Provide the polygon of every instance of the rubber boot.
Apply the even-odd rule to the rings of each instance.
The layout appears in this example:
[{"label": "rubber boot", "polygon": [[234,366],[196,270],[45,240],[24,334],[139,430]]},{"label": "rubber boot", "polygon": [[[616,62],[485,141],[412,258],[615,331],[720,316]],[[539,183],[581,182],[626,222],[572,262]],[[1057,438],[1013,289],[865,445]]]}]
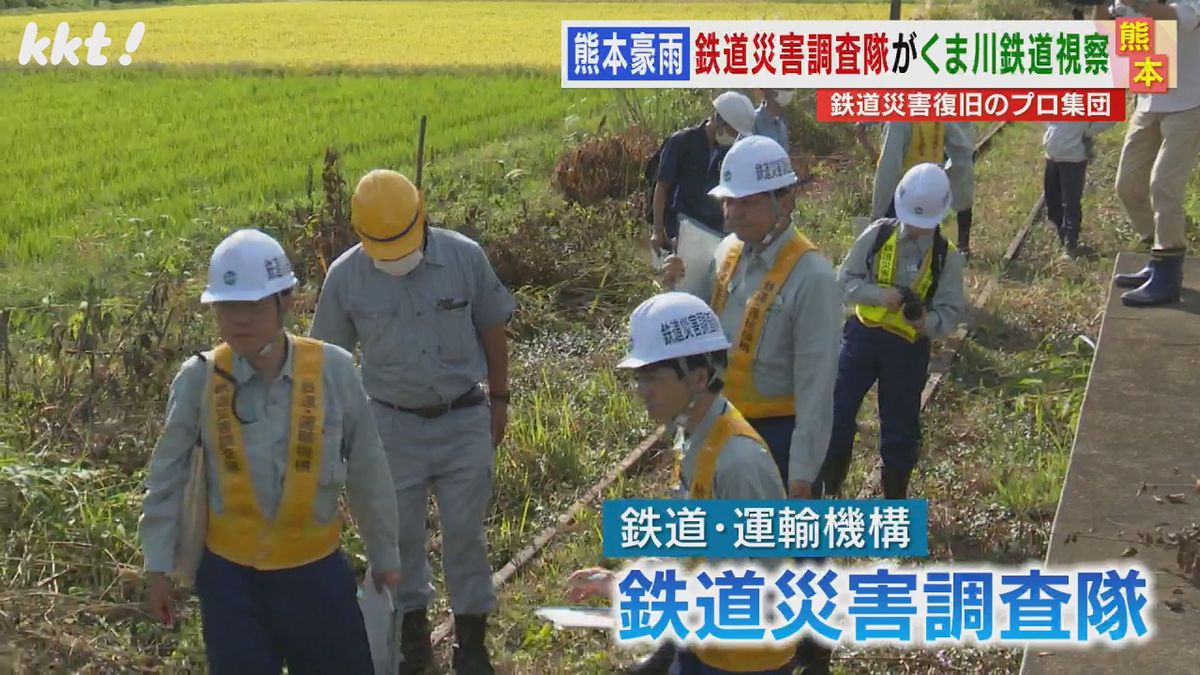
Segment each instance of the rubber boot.
[{"label": "rubber boot", "polygon": [[1132,273],[1120,274],[1114,275],[1114,286],[1121,288],[1138,288],[1150,280],[1151,272],[1152,269],[1151,264],[1147,264],[1142,270]]},{"label": "rubber boot", "polygon": [[402,617],[401,634],[401,651],[403,658],[398,671],[400,675],[420,675],[431,671],[433,660],[430,629],[426,608],[406,612]]},{"label": "rubber boot", "polygon": [[971,254],[970,247],[970,233],[973,217],[972,208],[957,212],[958,238],[957,247],[964,257],[970,258]]},{"label": "rubber boot", "polygon": [[667,675],[675,659],[676,647],[674,643],[669,641],[664,641],[658,647],[655,652],[641,662],[626,668],[622,671],[623,675]]},{"label": "rubber boot", "polygon": [[852,459],[852,453],[847,453],[846,457],[837,457],[827,456],[818,473],[817,481],[821,486],[822,495],[828,497],[836,499],[840,494],[841,488],[847,476]]},{"label": "rubber boot", "polygon": [[456,640],[453,651],[453,667],[456,675],[494,675],[494,669],[490,661],[485,643],[487,620],[487,615],[455,615],[454,619]]},{"label": "rubber boot", "polygon": [[881,468],[881,482],[885,500],[902,500],[907,498],[907,489],[910,476],[912,470],[903,470],[891,469],[886,466]]},{"label": "rubber boot", "polygon": [[1153,306],[1179,302],[1181,298],[1182,282],[1182,272],[1185,250],[1181,248],[1158,251],[1154,253],[1149,265],[1150,277],[1145,283],[1136,289],[1125,293],[1121,297],[1122,303],[1128,306]]}]

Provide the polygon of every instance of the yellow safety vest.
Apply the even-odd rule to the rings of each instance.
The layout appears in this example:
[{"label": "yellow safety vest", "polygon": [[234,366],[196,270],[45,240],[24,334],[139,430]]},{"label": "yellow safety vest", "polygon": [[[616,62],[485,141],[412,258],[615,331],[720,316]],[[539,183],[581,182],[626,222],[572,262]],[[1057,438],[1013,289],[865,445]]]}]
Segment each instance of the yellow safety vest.
[{"label": "yellow safety vest", "polygon": [[[725,390],[727,397],[744,414],[752,418],[795,415],[794,394],[768,398],[761,394],[753,383],[753,364],[769,308],[801,256],[816,249],[815,245],[797,230],[795,236],[787,242],[761,284],[747,303],[729,362]],[[712,307],[719,316],[728,297],[728,288],[744,248],[743,242],[735,241],[728,250],[717,272],[711,302]]]},{"label": "yellow safety vest", "polygon": [[[901,311],[890,311],[886,306],[857,304],[855,308],[856,315],[863,324],[875,328],[880,328],[900,336],[911,342],[917,342],[918,332],[906,322]],[[876,284],[882,287],[891,286],[894,279],[899,228],[895,228],[876,255],[874,269]],[[931,267],[934,247],[932,245],[925,255],[915,283],[912,289],[923,300],[933,281]]]},{"label": "yellow safety vest", "polygon": [[[209,377],[208,395],[211,406],[209,417],[209,434],[216,442],[217,475],[223,509],[218,513],[210,507],[207,545],[212,552],[236,563],[262,570],[275,570],[297,567],[320,559],[334,552],[339,547],[342,522],[337,514],[327,525],[313,518],[313,503],[322,466],[324,409],[322,371],[324,354],[322,343],[314,339],[292,336],[294,369],[288,463],[283,494],[275,521],[267,522],[254,494],[240,423],[235,418],[232,403],[234,385],[220,377]],[[226,344],[220,344],[214,351],[215,365],[229,373],[233,367],[233,350]]]},{"label": "yellow safety vest", "polygon": [[911,122],[912,135],[904,159],[904,172],[922,162],[930,162],[941,165],[944,160],[944,135],[943,122]]},{"label": "yellow safety vest", "polygon": [[[734,405],[729,405],[724,413],[717,418],[704,444],[698,452],[695,474],[689,486],[689,497],[693,499],[711,499],[713,495],[713,484],[718,460],[728,441],[734,436],[745,436],[754,439],[766,453],[767,444],[742,415]],[[699,660],[711,667],[733,672],[752,672],[779,668],[785,665],[795,653],[796,641],[780,642],[777,646],[696,646],[690,649]]]}]

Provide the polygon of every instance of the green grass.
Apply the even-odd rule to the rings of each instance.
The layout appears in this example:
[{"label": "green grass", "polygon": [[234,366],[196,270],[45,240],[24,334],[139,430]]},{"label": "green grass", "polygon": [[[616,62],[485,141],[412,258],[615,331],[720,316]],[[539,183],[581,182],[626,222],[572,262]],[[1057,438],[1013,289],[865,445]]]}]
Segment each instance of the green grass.
[{"label": "green grass", "polygon": [[[39,264],[78,260],[76,242],[125,240],[119,252],[144,257],[144,268],[157,264],[153,250],[223,226],[245,223],[252,214],[304,193],[311,169],[319,171],[326,146],[339,147],[350,186],[367,169],[385,165],[413,174],[419,115],[428,114],[426,184],[435,203],[450,180],[482,171],[475,153],[489,139],[503,145],[534,145],[545,167],[563,146],[567,116],[577,115],[583,128],[595,128],[606,97],[604,93],[559,90],[556,77],[542,74],[373,76],[348,74],[327,76],[149,73],[100,74],[83,71],[48,73],[2,71],[0,77],[9,104],[0,115],[0,125],[23,131],[14,135],[14,153],[29,159],[0,168],[0,181],[9,193],[0,220],[0,257],[12,268],[39,269]],[[79,101],[70,117],[40,118],[35,112],[62,100]],[[42,279],[5,279],[8,293],[20,294],[25,283],[41,285]]]}]

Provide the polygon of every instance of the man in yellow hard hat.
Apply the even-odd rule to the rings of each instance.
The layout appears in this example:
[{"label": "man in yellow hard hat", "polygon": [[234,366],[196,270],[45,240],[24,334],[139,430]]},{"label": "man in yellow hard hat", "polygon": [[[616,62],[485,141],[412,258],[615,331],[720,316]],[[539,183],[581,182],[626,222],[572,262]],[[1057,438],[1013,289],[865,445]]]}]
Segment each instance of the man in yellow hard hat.
[{"label": "man in yellow hard hat", "polygon": [[[185,361],[171,385],[165,423],[152,455],[139,533],[150,583],[148,609],[161,623],[173,623],[172,576],[194,583],[199,596],[208,666],[213,674],[280,673],[285,661],[290,672],[373,674],[368,637],[355,595],[354,577],[339,547],[343,526],[336,500],[345,485],[354,519],[362,534],[377,590],[399,582],[398,525],[394,492],[386,476],[387,461],[353,357],[340,347],[288,334],[283,325],[297,280],[283,249],[273,238],[256,230],[241,230],[227,237],[214,251],[202,302],[213,306],[222,344]],[[192,542],[185,523],[208,520],[203,542]],[[185,498],[192,480],[206,495],[190,506]]]},{"label": "man in yellow hard hat", "polygon": [[[373,170],[361,178],[352,197],[351,222],[360,241],[331,264],[316,307],[310,335],[350,349],[361,345],[363,379],[391,465],[402,522],[400,538],[402,580],[394,600],[401,618],[402,673],[421,672],[432,664],[432,653],[427,606],[433,595],[425,541],[426,494],[433,489],[443,530],[443,564],[457,636],[454,657],[456,673],[493,673],[484,642],[487,616],[496,606],[483,522],[491,496],[495,449],[505,433],[509,397],[506,325],[515,309],[515,299],[498,279],[480,245],[457,232],[429,225],[423,195],[405,176],[391,170]],[[479,384],[487,378],[486,394]]]}]

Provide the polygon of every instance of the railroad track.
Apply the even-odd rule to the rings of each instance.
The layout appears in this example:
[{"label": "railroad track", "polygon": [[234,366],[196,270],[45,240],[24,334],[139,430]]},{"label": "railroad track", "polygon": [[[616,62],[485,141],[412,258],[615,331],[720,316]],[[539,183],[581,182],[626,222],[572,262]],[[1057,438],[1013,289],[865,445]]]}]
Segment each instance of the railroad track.
[{"label": "railroad track", "polygon": [[[663,440],[664,428],[660,427],[647,437],[551,524],[544,529],[530,543],[493,575],[493,583],[497,591],[510,581],[522,568],[568,527],[573,524],[580,513],[593,505],[614,482],[645,464]],[[970,327],[959,327],[945,342],[936,362],[931,364],[930,373],[922,393],[921,406],[922,412],[952,364],[962,343],[970,334]],[[991,278],[984,289],[972,303],[973,310],[985,306],[1025,241],[1042,206],[1040,199],[1031,212],[1023,228],[1011,242],[998,273]],[[435,649],[453,634],[453,619],[448,617],[433,630],[432,637]],[[990,147],[991,141],[1008,123],[999,123],[991,128],[976,144],[975,155],[976,160]],[[878,464],[873,472],[874,480],[866,484],[858,497],[865,498],[879,491]]]}]

